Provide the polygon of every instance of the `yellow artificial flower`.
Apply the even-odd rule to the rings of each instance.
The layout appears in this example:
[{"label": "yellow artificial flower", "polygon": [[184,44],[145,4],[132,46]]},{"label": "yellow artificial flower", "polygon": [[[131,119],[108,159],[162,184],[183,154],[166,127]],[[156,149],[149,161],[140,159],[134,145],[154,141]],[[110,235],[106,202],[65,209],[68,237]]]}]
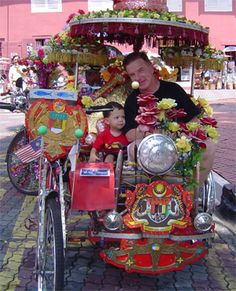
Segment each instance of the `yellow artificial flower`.
[{"label": "yellow artificial flower", "polygon": [[82,104],[86,107],[91,107],[93,103],[93,100],[88,96],[82,96],[82,101],[81,99]]},{"label": "yellow artificial flower", "polygon": [[170,122],[168,125],[168,129],[172,132],[177,132],[178,131],[180,127],[178,123],[176,122]]},{"label": "yellow artificial flower", "polygon": [[199,102],[199,105],[203,108],[207,115],[211,117],[213,115],[213,111],[212,107],[211,107],[206,99],[201,97],[198,97],[197,101]]},{"label": "yellow artificial flower", "polygon": [[166,110],[166,109],[170,109],[177,106],[177,104],[174,99],[168,98],[163,98],[159,103],[158,101],[157,108],[161,110],[163,109]]},{"label": "yellow artificial flower", "polygon": [[186,126],[189,131],[194,131],[196,129],[200,127],[200,125],[196,122],[189,122],[185,124],[187,125]]},{"label": "yellow artificial flower", "polygon": [[191,97],[191,101],[193,102],[195,106],[198,106],[199,103],[197,99],[193,97]]},{"label": "yellow artificial flower", "polygon": [[212,107],[208,105],[209,106],[205,106],[203,107],[204,111],[208,114],[207,115],[211,117],[212,115],[213,117],[213,111]]},{"label": "yellow artificial flower", "polygon": [[209,106],[209,105],[206,99],[201,97],[198,97],[197,101],[199,102],[200,106],[204,108],[205,106]]},{"label": "yellow artificial flower", "polygon": [[185,137],[187,136],[181,136],[181,138],[176,139],[176,144],[177,148],[179,151],[180,152],[184,152],[186,153],[190,151],[191,150],[191,146],[189,140]]},{"label": "yellow artificial flower", "polygon": [[209,125],[210,126],[206,126],[205,129],[206,132],[209,137],[215,142],[216,142],[219,136],[218,132],[217,132],[216,128],[213,127]]},{"label": "yellow artificial flower", "polygon": [[158,120],[161,121],[165,120],[166,118],[165,112],[163,111],[161,111],[158,116]]}]

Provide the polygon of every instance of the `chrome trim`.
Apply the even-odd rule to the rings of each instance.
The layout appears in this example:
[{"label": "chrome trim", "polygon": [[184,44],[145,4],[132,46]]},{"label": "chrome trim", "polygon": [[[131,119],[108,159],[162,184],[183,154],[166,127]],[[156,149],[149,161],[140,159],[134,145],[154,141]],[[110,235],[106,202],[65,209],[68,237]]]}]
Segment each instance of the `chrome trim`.
[{"label": "chrome trim", "polygon": [[214,179],[213,172],[211,171],[208,176],[206,183],[206,191],[208,199],[207,200],[207,208],[206,212],[210,214],[214,214],[213,213],[215,209],[216,190],[215,180]]},{"label": "chrome trim", "polygon": [[93,237],[109,238],[120,239],[127,239],[136,240],[144,238],[166,238],[170,239],[174,241],[178,241],[195,240],[201,240],[214,237],[214,232],[211,232],[193,235],[183,235],[183,236],[167,234],[165,235],[154,235],[142,233],[136,234],[131,234],[125,233],[127,234],[121,233],[116,233],[102,232],[94,233],[94,235],[91,231],[90,236]]},{"label": "chrome trim", "polygon": [[62,168],[59,162],[58,161],[59,168],[60,166],[59,181],[59,199],[60,203],[61,217],[62,227],[63,243],[63,247],[65,250],[66,246],[66,226],[65,209],[65,199],[64,201],[65,194],[63,178]]},{"label": "chrome trim", "polygon": [[202,32],[209,34],[209,29],[195,25],[188,24],[174,21],[166,21],[158,19],[146,18],[138,18],[114,17],[112,18],[84,18],[70,23],[70,26],[74,26],[79,24],[106,23],[122,23],[143,24],[157,24],[167,26],[172,26],[189,29],[193,29]]},{"label": "chrome trim", "polygon": [[123,168],[123,152],[124,151],[120,150],[119,151],[116,163],[115,174],[115,200],[116,210],[117,208],[118,200],[120,191],[121,179],[122,172]]}]

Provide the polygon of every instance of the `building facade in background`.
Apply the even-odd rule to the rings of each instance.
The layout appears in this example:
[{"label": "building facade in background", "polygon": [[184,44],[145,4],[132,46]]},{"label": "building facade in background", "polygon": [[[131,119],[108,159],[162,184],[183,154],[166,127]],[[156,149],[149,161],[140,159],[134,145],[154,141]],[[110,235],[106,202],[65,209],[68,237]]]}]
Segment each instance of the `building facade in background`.
[{"label": "building facade in background", "polygon": [[[86,12],[91,11],[104,10],[108,8],[112,10],[113,4],[112,0],[44,0],[0,0],[0,56],[9,57],[16,53],[23,57],[27,56],[27,52],[31,49],[35,49],[41,47],[53,35],[62,30],[70,13],[76,13],[80,8]],[[210,28],[209,41],[212,46],[218,49],[223,49],[228,46],[236,46],[236,0],[167,0],[169,11],[175,12],[188,18],[200,22],[202,25]]]}]

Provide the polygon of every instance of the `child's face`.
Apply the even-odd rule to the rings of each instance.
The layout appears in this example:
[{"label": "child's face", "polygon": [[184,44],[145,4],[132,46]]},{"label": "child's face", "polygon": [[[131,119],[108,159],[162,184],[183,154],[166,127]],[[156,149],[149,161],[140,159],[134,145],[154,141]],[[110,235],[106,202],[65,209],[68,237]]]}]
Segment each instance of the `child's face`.
[{"label": "child's face", "polygon": [[106,119],[107,123],[110,127],[112,129],[120,130],[124,127],[125,123],[125,117],[124,110],[122,109],[118,110],[120,109],[115,108]]}]

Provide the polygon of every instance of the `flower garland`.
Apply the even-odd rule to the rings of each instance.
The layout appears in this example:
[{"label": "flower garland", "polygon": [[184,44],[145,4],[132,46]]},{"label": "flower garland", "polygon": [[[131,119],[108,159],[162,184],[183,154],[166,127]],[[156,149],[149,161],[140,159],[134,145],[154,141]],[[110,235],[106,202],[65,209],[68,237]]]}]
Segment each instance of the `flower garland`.
[{"label": "flower garland", "polygon": [[37,50],[39,51],[32,51],[31,54],[28,59],[21,59],[20,64],[30,67],[34,67],[36,69],[37,79],[38,77],[37,84],[40,88],[48,88],[48,83],[49,77],[53,70],[57,67],[57,63],[55,62],[49,62],[47,55],[44,49],[42,48],[41,48]]},{"label": "flower garland", "polygon": [[145,95],[141,94],[138,96],[139,114],[135,120],[139,124],[138,129],[143,132],[153,132],[157,129],[159,129],[170,135],[175,142],[179,155],[179,159],[175,167],[175,171],[179,174],[183,176],[185,185],[190,189],[197,187],[198,185],[193,177],[196,166],[202,158],[202,154],[206,148],[205,140],[210,139],[214,142],[218,140],[217,124],[216,120],[212,117],[213,112],[206,99],[200,97],[197,99],[191,96],[190,97],[194,104],[200,108],[201,112],[198,117],[198,121],[196,122],[178,123],[176,118],[187,116],[183,109],[176,109],[177,104],[174,99],[168,98],[164,98],[160,101],[153,95]]},{"label": "flower garland", "polygon": [[194,46],[196,47],[188,47],[184,46],[182,47],[178,47],[162,48],[161,53],[162,58],[166,63],[167,65],[172,66],[177,66],[175,67],[181,66],[186,67],[190,65],[194,62],[196,66],[202,66],[203,69],[208,69],[221,70],[223,67],[223,63],[226,59],[223,51],[214,49],[210,46],[204,47]]}]

